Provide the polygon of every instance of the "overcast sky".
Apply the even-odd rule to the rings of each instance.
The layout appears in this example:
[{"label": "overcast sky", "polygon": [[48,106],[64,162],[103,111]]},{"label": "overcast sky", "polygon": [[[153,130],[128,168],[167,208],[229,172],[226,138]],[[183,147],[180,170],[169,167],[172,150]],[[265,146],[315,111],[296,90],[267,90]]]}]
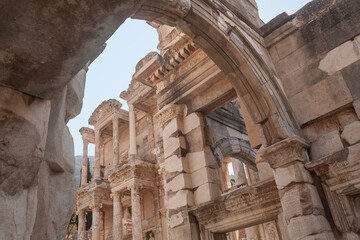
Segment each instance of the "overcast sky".
[{"label": "overcast sky", "polygon": [[[136,63],[151,51],[157,51],[158,38],[156,30],[143,21],[128,19],[114,34],[107,42],[107,46],[103,53],[92,63],[87,74],[87,79],[83,104],[83,108],[81,114],[69,122],[68,125],[74,139],[75,149],[75,155],[82,155],[82,141],[79,129],[84,126],[88,126],[88,119],[96,107],[103,101],[112,98],[119,100],[123,104],[123,108],[127,110],[127,104],[119,96],[120,92],[127,89],[133,73],[134,73]],[[291,15],[304,5],[310,0],[257,0],[260,17],[265,23],[284,11]],[[89,155],[94,155],[94,149],[91,143],[89,149]]]}]

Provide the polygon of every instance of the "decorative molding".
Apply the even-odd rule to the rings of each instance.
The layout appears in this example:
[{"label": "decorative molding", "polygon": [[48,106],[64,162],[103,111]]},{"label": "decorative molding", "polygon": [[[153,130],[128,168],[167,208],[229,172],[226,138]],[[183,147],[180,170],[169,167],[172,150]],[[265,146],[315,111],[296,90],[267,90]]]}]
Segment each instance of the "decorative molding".
[{"label": "decorative molding", "polygon": [[135,68],[136,72],[137,72],[142,68],[150,61],[155,58],[160,58],[161,56],[156,52],[151,52],[149,53],[138,62]]},{"label": "decorative molding", "polygon": [[269,163],[271,167],[275,169],[296,161],[304,162],[305,163],[309,161],[307,150],[310,146],[307,141],[297,136],[293,136],[288,138],[263,149],[260,154],[262,158],[263,158]]},{"label": "decorative molding", "polygon": [[81,135],[86,134],[84,133],[90,134],[94,134],[94,130],[90,128],[86,127],[81,127],[79,131]]},{"label": "decorative molding", "polygon": [[195,215],[200,225],[204,226],[208,230],[212,232],[229,231],[233,229],[239,229],[247,227],[253,224],[257,224],[267,222],[276,219],[281,209],[281,204],[279,194],[274,179],[259,182],[253,185],[237,189],[222,196],[210,202],[205,203],[191,209],[190,212]]},{"label": "decorative molding", "polygon": [[135,94],[136,96],[139,89],[143,84],[135,80],[132,80],[129,85],[128,89],[126,91],[122,91],[120,95],[120,99],[121,98],[127,101],[132,98]]},{"label": "decorative molding", "polygon": [[162,127],[171,120],[177,117],[182,117],[184,111],[185,105],[181,104],[169,104],[162,109],[155,115],[155,119]]},{"label": "decorative molding", "polygon": [[335,192],[342,195],[355,195],[360,194],[360,165],[358,162],[358,156],[360,156],[360,143],[341,150],[330,155],[317,160],[312,162],[305,165],[307,169],[314,171],[324,181],[331,191]]},{"label": "decorative molding", "polygon": [[103,101],[94,111],[90,117],[88,122],[90,125],[94,125],[102,118],[108,114],[116,113],[120,113],[122,105],[120,102],[114,99],[110,99],[106,101]]}]

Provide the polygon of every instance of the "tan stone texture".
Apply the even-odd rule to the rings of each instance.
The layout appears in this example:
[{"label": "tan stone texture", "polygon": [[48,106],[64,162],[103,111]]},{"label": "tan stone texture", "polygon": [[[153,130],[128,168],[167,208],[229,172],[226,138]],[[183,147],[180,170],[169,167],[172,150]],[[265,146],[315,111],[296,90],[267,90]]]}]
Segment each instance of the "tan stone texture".
[{"label": "tan stone texture", "polygon": [[[76,211],[79,217],[78,239],[85,240],[89,234],[94,240],[117,239],[174,240],[178,239],[207,240],[235,240],[239,237],[262,240],[359,239],[358,205],[360,190],[360,82],[360,25],[359,21],[360,5],[359,0],[312,1],[292,15],[281,14],[266,25],[259,19],[256,0],[212,0],[85,1],[58,2],[15,1],[0,5],[0,20],[3,34],[0,39],[0,239],[63,239],[76,200]],[[129,105],[129,112],[122,109],[122,104],[114,99],[106,100],[95,109],[88,122],[93,127],[80,129],[84,144],[81,185],[76,193],[73,140],[66,124],[81,112],[88,68],[104,49],[107,40],[128,17],[145,20],[159,33],[159,53],[151,52],[139,61],[127,90],[119,95]],[[87,182],[88,143],[95,144],[94,180]],[[85,212],[92,215],[92,230],[85,233]],[[234,178],[227,167],[233,164]]]}]

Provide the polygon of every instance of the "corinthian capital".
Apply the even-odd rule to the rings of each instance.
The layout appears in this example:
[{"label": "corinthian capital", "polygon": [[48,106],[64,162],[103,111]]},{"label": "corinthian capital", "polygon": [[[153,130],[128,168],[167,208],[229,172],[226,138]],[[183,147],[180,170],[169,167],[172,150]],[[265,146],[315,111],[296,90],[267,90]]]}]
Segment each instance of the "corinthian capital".
[{"label": "corinthian capital", "polygon": [[171,120],[177,117],[182,117],[184,113],[185,105],[181,104],[170,104],[168,105],[167,105],[162,109],[155,115],[155,120],[162,126],[163,126]]}]

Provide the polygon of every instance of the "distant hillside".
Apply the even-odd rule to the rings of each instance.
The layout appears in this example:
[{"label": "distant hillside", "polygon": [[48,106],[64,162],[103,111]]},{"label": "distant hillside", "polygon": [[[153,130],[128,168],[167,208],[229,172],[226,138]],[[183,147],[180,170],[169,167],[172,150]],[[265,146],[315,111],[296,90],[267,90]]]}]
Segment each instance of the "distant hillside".
[{"label": "distant hillside", "polygon": [[[75,156],[75,176],[78,186],[80,183],[80,177],[81,179],[80,172],[82,164],[82,156]],[[93,174],[94,159],[94,156],[89,156],[90,166],[90,170],[93,176],[94,172]]]}]

